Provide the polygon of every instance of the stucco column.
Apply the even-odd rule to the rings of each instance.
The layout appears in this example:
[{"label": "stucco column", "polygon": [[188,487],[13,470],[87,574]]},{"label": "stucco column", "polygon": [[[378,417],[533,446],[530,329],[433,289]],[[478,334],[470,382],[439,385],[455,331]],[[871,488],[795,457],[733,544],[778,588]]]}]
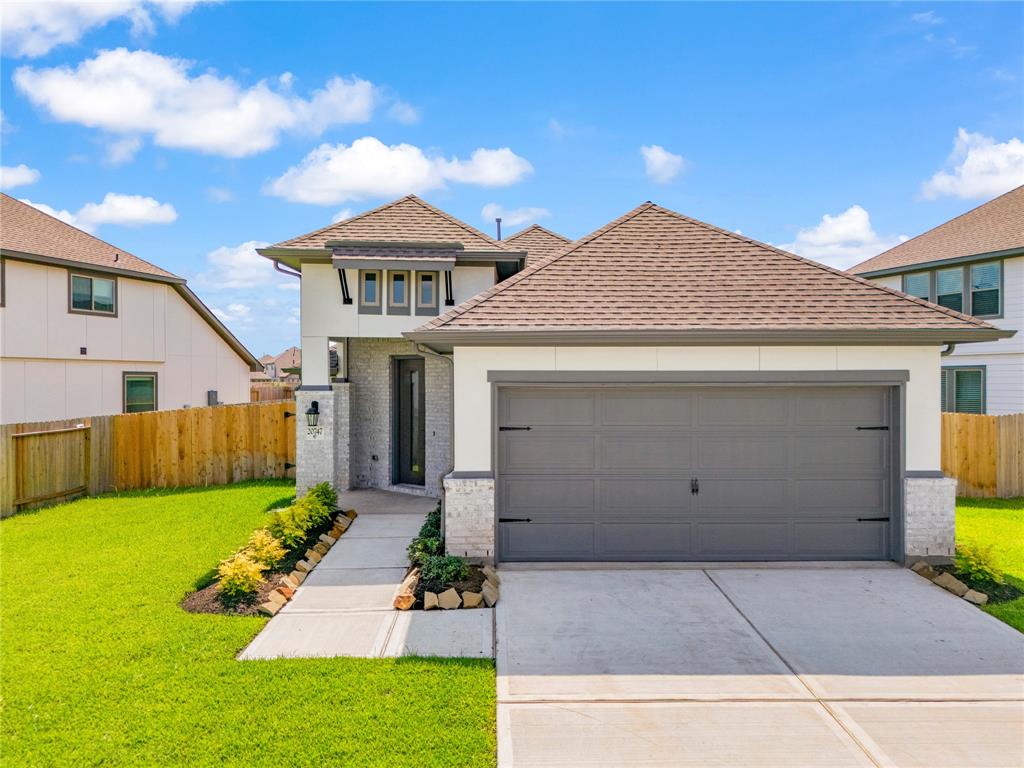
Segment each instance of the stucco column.
[{"label": "stucco column", "polygon": [[325,336],[307,336],[303,335],[301,340],[302,350],[302,386],[307,387],[321,387],[330,385],[329,360],[329,339]]},{"label": "stucco column", "polygon": [[[300,495],[316,484],[326,481],[330,482],[338,492],[350,488],[350,463],[349,440],[350,410],[349,385],[345,383],[318,389],[301,388],[296,393],[296,492]],[[314,401],[319,413],[316,427],[309,427],[306,414]]]}]

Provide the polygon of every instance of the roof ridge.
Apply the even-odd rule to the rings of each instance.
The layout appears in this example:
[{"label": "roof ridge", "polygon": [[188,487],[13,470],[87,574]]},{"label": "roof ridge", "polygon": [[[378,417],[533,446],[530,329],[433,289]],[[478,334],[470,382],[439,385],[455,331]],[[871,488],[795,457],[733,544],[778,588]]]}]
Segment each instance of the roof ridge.
[{"label": "roof ridge", "polygon": [[404,201],[415,197],[413,194],[406,195],[363,212],[337,222],[333,222],[325,226],[309,232],[288,238],[286,240],[276,243],[274,247],[279,247],[286,243],[302,238],[312,237],[339,225],[355,221],[387,209]]},{"label": "roof ridge", "polygon": [[505,249],[505,247],[502,242],[492,238],[482,231],[442,210],[413,194],[411,194],[402,199],[409,199],[419,204],[427,210],[436,214],[482,239],[489,244]]},{"label": "roof ridge", "polygon": [[929,234],[945,227],[984,208],[1013,193],[1018,192],[1024,189],[1024,185],[1020,185],[1009,190],[958,215],[932,227],[908,239],[849,268],[851,270],[857,269],[896,250]]},{"label": "roof ridge", "polygon": [[433,328],[441,327],[459,316],[519,283],[524,279],[559,260],[584,244],[602,235],[654,206],[649,200],[591,233],[572,243],[566,250],[560,251],[524,269],[480,294],[478,294],[427,323],[424,327]]},{"label": "roof ridge", "polygon": [[[184,278],[138,256],[131,252],[80,228],[68,223],[57,217],[6,193],[0,193],[4,197],[28,210],[52,220],[62,227],[69,229],[80,235],[82,235],[110,248],[114,254],[128,256],[154,269],[158,270],[165,275],[179,279]],[[128,269],[124,271],[136,271]]]},{"label": "roof ridge", "polygon": [[771,251],[794,260],[816,267],[822,270],[900,298],[907,299],[922,306],[938,310],[955,318],[983,326],[991,325],[976,318],[907,294],[844,271],[785,250],[744,235],[738,234],[658,205],[653,205],[656,210],[725,235]]}]

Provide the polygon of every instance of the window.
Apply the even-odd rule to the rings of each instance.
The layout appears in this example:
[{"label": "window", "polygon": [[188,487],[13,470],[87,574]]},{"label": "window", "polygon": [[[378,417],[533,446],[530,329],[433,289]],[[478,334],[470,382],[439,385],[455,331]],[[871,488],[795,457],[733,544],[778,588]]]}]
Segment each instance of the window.
[{"label": "window", "polygon": [[361,270],[359,274],[359,313],[364,314],[381,314],[381,282],[382,274],[380,270]]},{"label": "window", "polygon": [[942,367],[941,374],[941,405],[943,411],[965,413],[984,414],[986,409],[985,386],[986,370],[984,366],[970,367],[950,367]]},{"label": "window", "polygon": [[409,314],[410,301],[409,290],[409,272],[388,270],[388,277],[389,290],[388,295],[388,314]]},{"label": "window", "polygon": [[971,314],[977,316],[996,316],[1001,314],[1001,261],[970,265]]},{"label": "window", "polygon": [[926,272],[920,272],[903,276],[903,292],[925,300],[930,300],[930,273]]},{"label": "window", "polygon": [[157,410],[157,374],[142,372],[124,372],[123,377],[123,413],[132,413]]},{"label": "window", "polygon": [[958,267],[936,271],[936,303],[944,307],[958,311],[963,311],[963,269]]},{"label": "window", "polygon": [[116,279],[79,274],[69,273],[69,284],[70,288],[69,311],[116,316]]},{"label": "window", "polygon": [[434,272],[416,272],[416,314],[421,315],[436,315],[438,306],[438,274]]}]

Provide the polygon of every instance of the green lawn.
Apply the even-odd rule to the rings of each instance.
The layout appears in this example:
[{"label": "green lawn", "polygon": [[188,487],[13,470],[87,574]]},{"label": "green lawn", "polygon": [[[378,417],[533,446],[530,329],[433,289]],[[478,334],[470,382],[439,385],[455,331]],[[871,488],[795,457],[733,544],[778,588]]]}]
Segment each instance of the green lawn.
[{"label": "green lawn", "polygon": [[[958,542],[982,546],[992,546],[995,566],[1004,571],[1008,582],[1024,591],[1024,498],[1006,499],[977,499],[959,498],[957,503],[956,534]],[[1012,601],[985,606],[984,610],[1024,633],[1024,596]]]},{"label": "green lawn", "polygon": [[292,484],[271,481],[209,489],[121,494],[87,499],[9,518],[0,524],[0,680],[2,699],[0,750],[7,765],[236,765],[241,766],[492,765],[495,761],[495,694],[493,662],[464,660],[367,660],[341,659],[238,662],[233,658],[265,624],[265,618],[187,614],[177,603],[219,560],[238,548],[265,517],[267,508],[294,495]]}]

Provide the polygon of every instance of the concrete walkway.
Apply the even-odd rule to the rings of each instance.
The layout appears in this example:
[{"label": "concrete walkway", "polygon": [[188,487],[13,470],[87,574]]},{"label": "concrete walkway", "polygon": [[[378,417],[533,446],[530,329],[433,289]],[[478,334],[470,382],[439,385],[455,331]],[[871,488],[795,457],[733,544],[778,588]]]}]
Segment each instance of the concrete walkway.
[{"label": "concrete walkway", "polygon": [[886,766],[942,768],[1018,768],[1024,764],[1024,635],[905,569],[852,567],[804,568],[720,568],[657,570],[502,570],[502,600],[497,604],[498,752],[499,766],[756,766],[761,767]]},{"label": "concrete walkway", "polygon": [[292,600],[276,615],[238,657],[244,660],[277,658],[346,656],[372,658],[418,655],[489,657],[493,655],[492,610],[442,612],[394,611],[391,602],[408,566],[406,549],[437,500],[389,492],[368,490],[348,492],[339,501],[340,508],[356,508],[358,517],[297,590]]}]

